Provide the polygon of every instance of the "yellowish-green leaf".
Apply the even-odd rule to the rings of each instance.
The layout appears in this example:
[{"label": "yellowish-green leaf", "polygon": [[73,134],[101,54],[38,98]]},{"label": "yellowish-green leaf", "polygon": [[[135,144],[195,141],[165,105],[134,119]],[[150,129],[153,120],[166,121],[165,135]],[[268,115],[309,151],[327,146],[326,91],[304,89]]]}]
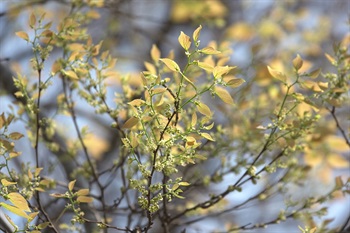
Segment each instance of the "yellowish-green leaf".
[{"label": "yellowish-green leaf", "polygon": [[321,71],[321,69],[318,69],[311,71],[308,76],[313,79],[316,79],[319,75]]},{"label": "yellowish-green leaf", "polygon": [[141,99],[135,99],[133,100],[128,103],[129,105],[138,107],[144,105],[145,103],[145,101]]},{"label": "yellowish-green leaf", "polygon": [[62,198],[67,196],[65,194],[57,193],[53,193],[51,194],[50,195],[50,196],[58,198]]},{"label": "yellowish-green leaf", "polygon": [[42,167],[38,167],[40,168],[36,168],[35,171],[35,177],[37,177],[43,169]]},{"label": "yellowish-green leaf", "polygon": [[27,33],[23,31],[19,31],[19,32],[14,33],[19,37],[27,41],[29,41],[29,37]]},{"label": "yellowish-green leaf", "polygon": [[269,66],[267,66],[269,72],[271,76],[285,83],[287,78],[286,77],[284,73],[283,75],[283,73],[276,70],[275,70]]},{"label": "yellowish-green leaf", "polygon": [[34,13],[31,13],[30,17],[29,18],[29,26],[32,28],[34,28],[34,26],[36,22],[36,17]]},{"label": "yellowish-green leaf", "polygon": [[30,216],[21,209],[20,209],[15,206],[13,206],[3,202],[2,203],[1,201],[0,206],[17,215],[25,218],[29,220],[30,218]]},{"label": "yellowish-green leaf", "polygon": [[197,41],[200,35],[200,33],[202,28],[201,24],[193,33],[193,37],[192,35],[194,41]]},{"label": "yellowish-green leaf", "polygon": [[338,189],[342,188],[344,185],[344,184],[340,176],[337,176],[335,179],[335,184],[336,184],[335,188]]},{"label": "yellowish-green leaf", "polygon": [[9,153],[9,158],[11,158],[11,159],[16,157],[22,154],[22,152],[17,152],[13,151]]},{"label": "yellowish-green leaf", "polygon": [[227,90],[221,87],[217,86],[216,86],[214,90],[215,94],[224,102],[228,104],[233,105],[234,103],[233,99]]},{"label": "yellowish-green leaf", "polygon": [[93,198],[92,197],[84,196],[78,196],[77,199],[78,202],[85,203],[89,203],[93,202]]},{"label": "yellowish-green leaf", "polygon": [[296,58],[293,59],[292,64],[293,62],[293,67],[297,70],[298,70],[302,67],[303,63],[303,61],[299,54],[297,54]]},{"label": "yellowish-green leaf", "polygon": [[327,160],[330,166],[332,166],[334,168],[348,168],[350,164],[349,163],[345,158],[340,155],[335,153],[332,153],[327,156]]},{"label": "yellowish-green leaf", "polygon": [[179,34],[178,40],[180,44],[186,51],[190,48],[191,42],[190,37],[186,35],[186,34],[181,31],[180,36]]},{"label": "yellowish-green leaf", "polygon": [[201,133],[200,135],[208,140],[212,141],[216,141],[211,137],[211,135],[207,133]]},{"label": "yellowish-green leaf", "polygon": [[0,116],[0,129],[5,125],[6,121],[6,119],[4,114],[3,112]]},{"label": "yellowish-green leaf", "polygon": [[217,50],[212,47],[206,47],[202,49],[201,48],[200,52],[205,54],[210,55],[220,54],[221,52]]},{"label": "yellowish-green leaf", "polygon": [[231,70],[235,68],[236,67],[224,66],[216,66],[215,68],[214,66],[213,73],[215,79],[221,77],[231,71]]},{"label": "yellowish-green leaf", "polygon": [[85,196],[89,194],[89,189],[81,189],[77,191],[76,194],[78,196]]},{"label": "yellowish-green leaf", "polygon": [[172,186],[172,190],[175,190],[179,188],[179,184],[177,183]]},{"label": "yellowish-green leaf", "polygon": [[123,128],[129,129],[133,127],[138,124],[139,120],[139,119],[135,117],[132,117],[126,121],[122,127]]},{"label": "yellowish-green leaf", "polygon": [[192,146],[196,143],[196,139],[194,137],[188,136],[186,138],[186,143],[188,146]]},{"label": "yellowish-green leaf", "polygon": [[197,65],[201,68],[208,72],[209,73],[211,73],[213,71],[214,67],[212,65],[205,62],[198,62]]},{"label": "yellowish-green leaf", "polygon": [[160,58],[161,53],[160,52],[158,48],[155,44],[153,44],[151,50],[150,54],[153,61],[157,62]]},{"label": "yellowish-green leaf", "polygon": [[189,186],[191,184],[187,182],[179,182],[179,185],[182,186]]},{"label": "yellowish-green leaf", "polygon": [[195,111],[192,115],[191,122],[191,126],[194,127],[196,125],[197,121],[197,115]]},{"label": "yellowish-green leaf", "polygon": [[6,186],[13,185],[17,184],[17,182],[11,182],[3,178],[2,180],[1,178],[1,181],[2,185],[6,187]]},{"label": "yellowish-green leaf", "polygon": [[78,76],[77,75],[73,70],[69,70],[69,71],[62,70],[62,73],[66,76],[74,80],[78,80]]},{"label": "yellowish-green leaf", "polygon": [[69,191],[71,191],[71,193],[73,189],[76,182],[76,180],[72,180],[74,181],[69,182],[68,187]]},{"label": "yellowish-green leaf", "polygon": [[325,53],[326,58],[328,59],[330,63],[334,65],[336,62],[335,58],[334,58],[330,55],[327,53]]},{"label": "yellowish-green leaf", "polygon": [[23,137],[24,137],[24,135],[20,133],[16,132],[14,132],[10,134],[9,137],[13,140],[18,140]]},{"label": "yellowish-green leaf", "polygon": [[28,205],[27,200],[20,194],[15,192],[7,194],[7,197],[13,205],[22,210],[27,212],[31,212],[31,211]]},{"label": "yellowish-green leaf", "polygon": [[174,61],[168,58],[164,58],[159,60],[162,61],[171,71],[178,72],[180,71],[180,69],[177,63]]},{"label": "yellowish-green leaf", "polygon": [[194,87],[195,90],[196,88],[193,82],[184,75],[181,76]]},{"label": "yellowish-green leaf", "polygon": [[234,88],[241,86],[245,81],[244,79],[238,78],[230,78],[228,79],[224,79],[225,82],[226,80],[226,84],[231,87]]},{"label": "yellowish-green leaf", "polygon": [[152,74],[156,74],[157,72],[156,71],[156,67],[152,64],[148,62],[144,62],[145,67],[147,70],[148,71]]},{"label": "yellowish-green leaf", "polygon": [[198,111],[202,114],[210,118],[212,115],[212,113],[210,109],[207,105],[203,103],[200,103],[196,106]]}]

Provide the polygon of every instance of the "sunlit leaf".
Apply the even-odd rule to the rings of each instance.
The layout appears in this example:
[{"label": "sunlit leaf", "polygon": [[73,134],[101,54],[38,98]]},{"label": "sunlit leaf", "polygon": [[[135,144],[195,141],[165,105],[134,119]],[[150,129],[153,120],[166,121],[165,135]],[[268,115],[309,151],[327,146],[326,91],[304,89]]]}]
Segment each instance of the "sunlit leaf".
[{"label": "sunlit leaf", "polygon": [[207,105],[203,103],[200,103],[196,106],[198,111],[202,114],[208,117],[211,117],[212,115],[212,113],[210,109]]},{"label": "sunlit leaf", "polygon": [[83,139],[83,141],[89,153],[93,158],[97,160],[101,159],[103,155],[109,148],[109,143],[104,139],[96,135],[97,134],[88,133]]},{"label": "sunlit leaf", "polygon": [[30,219],[30,217],[26,212],[21,209],[20,209],[15,206],[13,206],[3,202],[2,203],[1,201],[0,206],[17,215],[23,217],[27,219]]},{"label": "sunlit leaf", "polygon": [[308,75],[310,78],[315,79],[318,77],[321,71],[321,69],[318,69],[311,71]]},{"label": "sunlit leaf", "polygon": [[245,84],[245,80],[240,78],[227,78],[229,79],[224,79],[224,80],[228,86],[229,86],[233,88],[235,88],[241,86],[244,82]]},{"label": "sunlit leaf", "polygon": [[155,44],[153,44],[151,50],[150,54],[153,61],[157,62],[160,58],[160,54],[161,56],[160,52],[158,48]]},{"label": "sunlit leaf", "polygon": [[29,212],[31,211],[28,205],[27,200],[20,194],[15,192],[7,194],[7,197],[13,205],[20,209],[24,211]]},{"label": "sunlit leaf", "polygon": [[11,182],[3,178],[2,180],[1,178],[1,181],[2,185],[6,187],[6,186],[13,185],[17,184],[17,182]]},{"label": "sunlit leaf", "polygon": [[139,119],[135,117],[132,117],[126,121],[122,127],[123,128],[129,129],[133,127],[138,124],[139,120]]},{"label": "sunlit leaf", "polygon": [[196,125],[197,121],[197,115],[195,111],[192,115],[191,122],[191,126],[194,127]]},{"label": "sunlit leaf", "polygon": [[23,31],[19,31],[19,32],[14,33],[19,37],[27,41],[29,41],[29,37],[27,33]]},{"label": "sunlit leaf", "polygon": [[89,203],[93,202],[94,199],[92,197],[84,196],[78,196],[77,199],[78,202],[85,203]]},{"label": "sunlit leaf", "polygon": [[62,70],[61,72],[66,76],[74,80],[78,80],[78,77],[76,73],[72,70],[67,70],[69,71]]},{"label": "sunlit leaf", "polygon": [[344,184],[340,176],[337,176],[335,179],[335,184],[336,182],[335,188],[338,189],[342,188],[344,185]]},{"label": "sunlit leaf", "polygon": [[327,155],[327,160],[330,166],[332,166],[334,168],[348,168],[350,164],[349,163],[345,158],[338,154],[334,153]]},{"label": "sunlit leaf", "polygon": [[214,66],[213,73],[214,77],[217,78],[221,77],[229,72],[236,67],[224,66],[216,66],[215,68]]},{"label": "sunlit leaf", "polygon": [[68,187],[69,191],[71,191],[71,193],[73,189],[76,182],[76,180],[72,180],[74,181],[69,182]]},{"label": "sunlit leaf", "polygon": [[296,57],[296,58],[293,59],[292,64],[293,62],[293,67],[297,70],[298,70],[302,67],[303,63],[303,61],[300,56],[299,53]]},{"label": "sunlit leaf", "polygon": [[211,73],[213,71],[214,67],[212,65],[205,62],[199,62],[197,63],[198,67],[199,67],[203,69],[209,73]]},{"label": "sunlit leaf", "polygon": [[127,103],[130,105],[138,107],[144,105],[145,103],[145,101],[141,99],[135,99]]},{"label": "sunlit leaf", "polygon": [[197,41],[200,35],[200,33],[202,28],[201,24],[193,33],[193,37],[192,35],[194,41]]},{"label": "sunlit leaf", "polygon": [[201,133],[200,135],[208,140],[212,141],[216,141],[211,137],[211,135],[207,133]]},{"label": "sunlit leaf", "polygon": [[189,186],[191,184],[187,182],[179,182],[179,185],[182,186]]},{"label": "sunlit leaf", "polygon": [[211,47],[206,47],[202,49],[201,48],[200,52],[206,54],[211,55],[220,54],[221,52]]},{"label": "sunlit leaf", "polygon": [[271,76],[285,83],[286,81],[286,77],[284,73],[283,75],[283,73],[276,70],[275,70],[269,66],[267,66],[269,72]]},{"label": "sunlit leaf", "polygon": [[18,140],[23,137],[24,137],[24,135],[20,133],[16,132],[14,132],[10,134],[9,137],[13,140]]},{"label": "sunlit leaf", "polygon": [[224,102],[228,104],[233,105],[234,103],[233,99],[227,90],[221,87],[217,86],[216,86],[214,90],[215,94]]},{"label": "sunlit leaf", "polygon": [[159,60],[161,61],[172,71],[176,72],[180,71],[180,69],[177,63],[174,61],[168,58],[163,58]]},{"label": "sunlit leaf", "polygon": [[327,53],[325,53],[325,55],[329,62],[334,65],[336,63],[336,59],[332,57],[332,56]]},{"label": "sunlit leaf", "polygon": [[28,22],[30,27],[33,28],[34,28],[34,26],[36,22],[36,17],[34,13],[31,13],[30,18],[29,16],[29,21]]},{"label": "sunlit leaf", "polygon": [[183,48],[187,51],[190,47],[191,43],[190,37],[186,35],[186,34],[181,31],[180,36],[179,34],[178,40],[180,44],[182,47]]}]

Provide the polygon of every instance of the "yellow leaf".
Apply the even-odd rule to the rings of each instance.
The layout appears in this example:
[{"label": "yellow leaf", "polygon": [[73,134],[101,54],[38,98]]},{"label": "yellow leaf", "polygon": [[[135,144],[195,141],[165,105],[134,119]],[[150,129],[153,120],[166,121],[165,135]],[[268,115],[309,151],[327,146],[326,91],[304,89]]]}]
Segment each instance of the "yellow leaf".
[{"label": "yellow leaf", "polygon": [[20,209],[24,211],[30,212],[31,211],[28,205],[27,200],[20,194],[15,192],[7,194],[7,197],[13,205]]},{"label": "yellow leaf", "polygon": [[292,64],[293,62],[293,67],[297,70],[298,70],[302,67],[303,63],[303,61],[298,53],[295,59],[293,59]]},{"label": "yellow leaf", "polygon": [[29,216],[22,210],[14,206],[1,202],[0,205],[1,206],[4,208],[17,215],[23,217],[27,219],[30,219],[30,216]]},{"label": "yellow leaf", "polygon": [[9,137],[13,140],[18,140],[23,137],[24,137],[24,135],[20,133],[16,132],[14,132],[10,134]]},{"label": "yellow leaf", "polygon": [[189,186],[191,184],[187,182],[180,182],[179,185],[182,186]]},{"label": "yellow leaf", "polygon": [[148,71],[152,74],[156,74],[157,73],[156,70],[155,66],[152,64],[148,62],[144,62],[145,67],[147,70]]},{"label": "yellow leaf", "polygon": [[227,90],[221,87],[216,86],[214,90],[214,91],[219,98],[224,102],[228,104],[233,105],[234,103],[234,102],[231,96]]},{"label": "yellow leaf", "polygon": [[129,129],[135,126],[139,121],[139,119],[135,117],[132,117],[126,121],[122,127],[122,128],[126,128]]},{"label": "yellow leaf", "polygon": [[19,31],[19,32],[14,33],[19,37],[27,41],[29,41],[29,37],[27,33],[23,31]]},{"label": "yellow leaf", "polygon": [[164,58],[159,60],[162,61],[171,71],[178,72],[180,71],[180,69],[177,63],[174,61],[168,58]]},{"label": "yellow leaf", "polygon": [[51,68],[51,72],[54,74],[55,74],[62,69],[61,63],[59,61],[55,61],[52,66]]},{"label": "yellow leaf", "polygon": [[229,79],[225,79],[223,80],[227,83],[226,84],[233,88],[235,88],[241,86],[245,81],[244,79],[238,78],[227,78]]},{"label": "yellow leaf", "polygon": [[313,79],[316,79],[319,75],[321,71],[321,69],[318,69],[311,71],[308,76]]},{"label": "yellow leaf", "polygon": [[210,108],[205,104],[204,103],[200,103],[196,106],[198,111],[202,114],[210,118],[212,115]]},{"label": "yellow leaf", "polygon": [[192,35],[194,41],[197,41],[200,35],[200,33],[202,28],[201,24],[193,33],[193,37]]},{"label": "yellow leaf", "polygon": [[349,166],[349,162],[340,155],[338,154],[333,153],[327,156],[327,158],[328,164],[334,168],[348,168]]},{"label": "yellow leaf", "polygon": [[92,197],[84,196],[78,196],[77,201],[83,203],[89,203],[93,202],[93,198]]},{"label": "yellow leaf", "polygon": [[62,73],[66,76],[74,80],[78,80],[78,76],[77,75],[74,71],[70,70],[68,71],[62,70]]},{"label": "yellow leaf", "polygon": [[100,14],[96,11],[95,10],[91,10],[87,12],[86,15],[88,17],[92,19],[96,19],[100,18]]},{"label": "yellow leaf", "polygon": [[36,168],[35,171],[35,177],[37,177],[43,169],[42,167],[38,167],[40,168]]},{"label": "yellow leaf", "polygon": [[34,28],[34,26],[36,22],[36,15],[35,17],[34,13],[31,13],[30,17],[29,18],[29,26],[32,28]]},{"label": "yellow leaf", "polygon": [[151,52],[150,52],[152,60],[156,62],[160,59],[160,55],[161,55],[159,50],[157,46],[154,44],[153,43],[151,50]]},{"label": "yellow leaf", "polygon": [[207,133],[201,133],[200,135],[208,140],[212,141],[216,141],[211,137],[211,135]]},{"label": "yellow leaf", "polygon": [[76,180],[72,180],[74,181],[69,182],[68,187],[69,191],[72,191],[76,182]]},{"label": "yellow leaf", "polygon": [[103,41],[100,41],[99,44],[95,45],[92,49],[91,52],[93,56],[95,56],[99,54],[101,46],[102,46]]},{"label": "yellow leaf", "polygon": [[81,189],[77,191],[76,194],[78,196],[85,196],[89,194],[89,189]]},{"label": "yellow leaf", "polygon": [[127,103],[129,104],[129,105],[138,107],[144,105],[145,103],[145,101],[141,99],[135,99]]},{"label": "yellow leaf", "polygon": [[1,181],[2,185],[6,187],[6,186],[13,185],[17,184],[17,182],[11,182],[3,178],[2,180],[1,178]]},{"label": "yellow leaf", "polygon": [[40,37],[45,37],[49,38],[53,37],[54,33],[54,32],[50,30],[47,30],[43,31],[40,35]]},{"label": "yellow leaf", "polygon": [[107,141],[102,138],[101,138],[94,134],[90,133],[86,135],[85,136],[83,140],[86,146],[89,153],[93,158],[97,160],[101,159],[103,154],[109,149],[109,145]]},{"label": "yellow leaf", "polygon": [[190,37],[186,35],[186,34],[181,31],[180,36],[179,34],[178,40],[180,44],[186,51],[190,48],[191,42]]},{"label": "yellow leaf", "polygon": [[191,122],[191,126],[194,127],[196,125],[197,121],[197,114],[194,112],[192,115]]},{"label": "yellow leaf", "polygon": [[275,70],[269,66],[267,66],[269,72],[271,76],[285,83],[286,81],[286,77],[283,73],[276,70]]},{"label": "yellow leaf", "polygon": [[213,72],[214,78],[218,78],[221,77],[229,72],[236,67],[224,66],[216,66],[215,68],[214,66]]},{"label": "yellow leaf", "polygon": [[211,55],[220,54],[221,52],[217,50],[212,47],[206,47],[202,49],[201,48],[200,52],[206,54]]},{"label": "yellow leaf", "polygon": [[326,139],[329,146],[331,148],[336,151],[341,152],[345,152],[349,151],[350,147],[349,146],[346,142],[344,138],[338,136],[332,135],[334,136],[328,136]]},{"label": "yellow leaf", "polygon": [[330,55],[327,53],[325,53],[326,58],[328,59],[331,64],[335,64],[336,62],[335,58],[334,58]]},{"label": "yellow leaf", "polygon": [[214,67],[212,65],[205,62],[199,62],[197,63],[198,67],[199,67],[210,73],[213,71]]}]

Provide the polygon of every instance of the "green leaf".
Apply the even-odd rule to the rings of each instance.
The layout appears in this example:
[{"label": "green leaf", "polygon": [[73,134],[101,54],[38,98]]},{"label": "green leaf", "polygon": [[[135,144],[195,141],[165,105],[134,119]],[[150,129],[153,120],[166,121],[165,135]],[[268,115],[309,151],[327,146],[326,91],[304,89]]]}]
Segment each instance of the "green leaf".
[{"label": "green leaf", "polygon": [[162,61],[171,71],[178,72],[180,71],[179,65],[174,61],[168,58],[163,58],[159,60]]},{"label": "green leaf", "polygon": [[286,77],[284,73],[283,75],[283,73],[276,70],[275,70],[269,66],[267,66],[268,70],[272,77],[281,81],[284,83],[286,83]]}]

